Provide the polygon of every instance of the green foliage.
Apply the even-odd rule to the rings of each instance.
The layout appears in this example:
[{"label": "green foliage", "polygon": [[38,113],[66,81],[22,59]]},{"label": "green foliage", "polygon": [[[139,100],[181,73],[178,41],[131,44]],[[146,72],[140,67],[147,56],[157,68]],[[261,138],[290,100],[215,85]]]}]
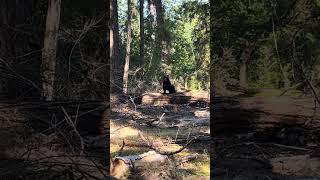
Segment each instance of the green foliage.
[{"label": "green foliage", "polygon": [[[152,22],[150,19],[150,13],[147,8],[144,15],[145,47],[145,57],[144,62],[141,62],[139,52],[140,34],[139,15],[133,16],[132,28],[133,26],[132,37],[132,46],[130,59],[130,69],[132,72],[140,68],[144,69],[139,73],[145,80],[151,82],[155,80],[161,82],[163,74],[168,74],[174,83],[183,87],[196,90],[203,89],[208,89],[210,56],[209,31],[209,6],[208,2],[190,1],[188,0],[177,3],[169,1],[163,1],[165,9],[165,18],[161,33],[162,40],[168,45],[163,47],[166,52],[166,59],[162,59],[156,46],[154,36],[156,31],[152,26]],[[126,37],[126,5],[124,0],[119,0],[119,17],[121,44],[121,62],[124,58]],[[140,7],[136,6],[136,10]]]},{"label": "green foliage", "polygon": [[202,3],[195,1],[183,3],[181,7],[176,9],[176,16],[173,17],[171,29],[172,34],[171,49],[172,54],[171,59],[171,65],[172,67],[171,72],[176,79],[183,79],[183,83],[185,87],[193,90],[208,89],[209,75],[210,54],[209,39],[209,17],[210,17],[208,13],[209,5],[208,3]]},{"label": "green foliage", "polygon": [[[319,0],[314,0],[307,3],[302,0],[293,1],[287,0],[279,0],[265,1],[261,0],[245,1],[218,0],[211,3],[211,13],[212,17],[211,27],[212,31],[211,38],[212,52],[214,61],[224,61],[222,49],[229,49],[237,63],[236,68],[218,68],[224,63],[220,62],[214,62],[211,71],[221,70],[221,73],[211,72],[212,81],[217,80],[214,78],[222,78],[218,81],[225,82],[229,82],[234,80],[239,74],[239,63],[246,47],[251,44],[254,49],[247,64],[248,78],[250,86],[262,88],[283,88],[287,85],[292,86],[302,83],[303,85],[298,87],[306,86],[306,79],[316,78],[315,66],[319,65],[319,41],[320,37],[318,32],[320,23],[319,4]],[[316,85],[320,78],[317,80],[313,79],[312,82]],[[227,66],[236,66],[233,62]],[[215,75],[220,73],[220,76]]]}]

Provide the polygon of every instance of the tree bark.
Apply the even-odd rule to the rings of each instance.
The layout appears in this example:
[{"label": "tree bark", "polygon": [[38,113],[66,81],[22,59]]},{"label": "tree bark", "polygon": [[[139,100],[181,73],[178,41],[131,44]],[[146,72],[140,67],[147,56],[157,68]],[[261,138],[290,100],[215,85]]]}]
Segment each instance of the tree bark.
[{"label": "tree bark", "polygon": [[254,49],[254,45],[250,45],[249,43],[244,49],[241,56],[240,69],[239,75],[240,87],[246,89],[248,88],[247,78],[247,64],[251,57],[251,55]]},{"label": "tree bark", "polygon": [[153,32],[149,35],[151,35],[151,46],[154,47],[152,53],[152,54],[148,67],[148,72],[153,72],[153,68],[156,60],[156,54],[155,54],[157,47],[156,49],[156,44],[155,40],[156,36],[156,33],[155,33],[157,25],[156,16],[156,9],[155,0],[148,0],[148,4],[149,12],[150,12],[149,19],[151,22],[151,32]]},{"label": "tree bark", "polygon": [[144,64],[144,0],[140,0],[140,5],[139,9],[140,13],[140,58],[141,64]]},{"label": "tree bark", "polygon": [[152,28],[155,29],[156,27],[156,22],[157,24],[156,17],[156,6],[155,1],[157,0],[149,0],[149,10],[151,18],[152,24]]},{"label": "tree bark", "polygon": [[128,79],[129,69],[130,59],[131,41],[132,41],[131,36],[131,26],[132,12],[133,12],[131,8],[131,0],[128,0],[128,19],[127,30],[127,38],[126,53],[124,69],[123,82],[123,89],[124,93],[127,93],[128,89]]},{"label": "tree bark", "polygon": [[120,68],[119,49],[119,35],[118,14],[118,9],[117,0],[111,0],[110,5],[110,22],[111,26],[110,29],[110,55],[111,73],[110,77],[111,85],[111,92],[114,93],[119,93],[122,91],[121,72]]},{"label": "tree bark", "polygon": [[164,9],[162,4],[162,0],[155,0],[156,10],[156,17],[157,15],[156,22],[157,20],[156,39],[157,46],[156,50],[158,51],[156,54],[160,55],[160,60],[165,60],[166,56],[166,50],[165,52],[166,42],[166,38],[164,32],[165,31],[164,24]]},{"label": "tree bark", "polygon": [[247,82],[247,66],[246,62],[244,62],[242,61],[240,65],[240,70],[239,74],[240,86],[241,88],[245,88],[246,89],[248,87]]},{"label": "tree bark", "polygon": [[45,100],[49,100],[49,101],[54,99],[54,88],[55,76],[56,60],[57,46],[58,34],[60,19],[61,4],[61,0],[48,0],[48,9],[46,23],[46,28],[44,42],[44,47],[42,53],[42,62],[41,66],[42,74],[42,96]]}]

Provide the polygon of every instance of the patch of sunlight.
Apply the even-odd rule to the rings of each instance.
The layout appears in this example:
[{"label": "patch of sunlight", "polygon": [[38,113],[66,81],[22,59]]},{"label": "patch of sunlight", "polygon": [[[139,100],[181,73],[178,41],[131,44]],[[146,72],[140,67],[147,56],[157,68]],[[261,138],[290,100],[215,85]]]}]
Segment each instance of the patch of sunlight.
[{"label": "patch of sunlight", "polygon": [[286,92],[284,91],[286,90],[274,89],[273,90],[263,91],[259,92],[254,95],[257,97],[273,97],[278,96],[284,93],[285,92],[284,96],[297,96],[301,95],[301,91],[297,90],[290,90]]},{"label": "patch of sunlight", "polygon": [[[155,132],[150,133],[149,135],[155,135],[159,137],[165,138],[169,137],[173,139],[174,139],[177,133],[177,129],[171,128],[169,129],[162,129],[159,131],[155,133]],[[179,130],[178,137],[187,137],[187,136],[190,131],[189,129],[181,128]]]},{"label": "patch of sunlight", "polygon": [[179,157],[184,157],[192,154],[186,150],[184,150],[176,155]]},{"label": "patch of sunlight", "polygon": [[142,154],[149,151],[151,150],[148,148],[134,147],[126,148],[126,147],[123,149],[122,156],[137,155]]},{"label": "patch of sunlight", "polygon": [[186,164],[184,168],[185,169],[191,170],[195,175],[202,176],[210,176],[210,159],[207,157],[203,157],[205,158],[200,158],[194,161],[191,161]]},{"label": "patch of sunlight", "polygon": [[128,127],[114,126],[116,125],[110,125],[110,137],[113,138],[126,138],[132,136],[138,136],[138,134],[140,131],[134,128]]},{"label": "patch of sunlight", "polygon": [[[135,147],[131,147],[125,146],[123,150],[122,151],[122,155],[120,156],[134,155],[141,154],[146,152],[150,150],[151,149],[145,148]],[[112,157],[118,155],[119,151],[121,147],[122,146],[120,146],[116,144],[110,144],[110,154]]]},{"label": "patch of sunlight", "polygon": [[155,99],[154,105],[161,105],[161,102],[158,98],[156,101]]},{"label": "patch of sunlight", "polygon": [[167,144],[169,145],[159,147],[159,150],[167,152],[171,152],[179,150],[181,147],[182,149],[182,146],[175,144]]},{"label": "patch of sunlight", "polygon": [[262,91],[255,94],[256,97],[271,97],[278,96],[283,92],[280,90],[273,89],[275,90]]},{"label": "patch of sunlight", "polygon": [[205,176],[210,176],[210,161],[206,161],[200,164],[202,165],[199,167],[199,174],[201,174]]},{"label": "patch of sunlight", "polygon": [[289,94],[293,96],[299,96],[303,93],[301,91],[297,90],[291,90],[293,91],[289,91]]},{"label": "patch of sunlight", "polygon": [[111,144],[110,144],[110,154],[115,153],[121,148],[117,145]]}]

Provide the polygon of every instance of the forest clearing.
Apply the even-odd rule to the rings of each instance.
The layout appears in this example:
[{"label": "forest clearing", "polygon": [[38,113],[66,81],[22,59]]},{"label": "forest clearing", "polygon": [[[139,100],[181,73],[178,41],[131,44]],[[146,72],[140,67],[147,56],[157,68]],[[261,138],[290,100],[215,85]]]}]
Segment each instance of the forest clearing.
[{"label": "forest clearing", "polygon": [[[176,104],[172,104],[160,100],[163,98],[174,98],[175,95],[164,95],[159,93],[158,96],[153,97],[154,104],[150,103],[151,96],[147,94],[141,96],[146,96],[150,100],[140,104],[134,104],[127,98],[121,101],[127,100],[127,103],[119,103],[119,99],[111,103],[114,104],[111,114],[112,116],[110,127],[110,146],[111,156],[121,159],[129,158],[135,158],[139,155],[155,150],[156,155],[147,155],[143,159],[132,160],[133,168],[125,173],[128,179],[147,179],[151,180],[156,179],[210,179],[210,160],[209,156],[210,148],[210,134],[209,111],[208,102],[202,101],[191,101],[187,103],[180,103],[175,99]],[[161,156],[165,156],[166,161],[162,161]],[[207,96],[202,98],[208,98],[208,93]],[[183,150],[180,152],[176,151]]]},{"label": "forest clearing", "polygon": [[201,1],[185,0],[171,1],[154,0],[148,1],[112,0],[110,5],[111,11],[110,51],[111,57],[111,110],[110,133],[110,174],[113,178],[150,180],[163,179],[210,179],[210,160],[209,156],[210,148],[210,132],[209,93],[209,67],[210,63],[209,36],[209,1]]}]

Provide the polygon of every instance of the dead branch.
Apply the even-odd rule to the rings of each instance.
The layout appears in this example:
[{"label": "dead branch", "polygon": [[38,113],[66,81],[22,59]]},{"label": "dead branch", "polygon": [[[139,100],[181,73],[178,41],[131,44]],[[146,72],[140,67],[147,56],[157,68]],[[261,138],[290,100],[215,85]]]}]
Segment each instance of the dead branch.
[{"label": "dead branch", "polygon": [[151,143],[144,137],[142,133],[139,133],[139,137],[149,145],[149,148],[153,150],[162,155],[164,155],[169,156],[174,155],[181,152],[188,147],[195,141],[196,137],[187,142],[185,145],[178,150],[171,152],[163,152],[157,148],[154,147],[152,143]]},{"label": "dead branch", "polygon": [[80,154],[83,154],[84,150],[84,142],[82,137],[78,131],[76,127],[75,122],[73,122],[71,118],[66,111],[64,107],[61,107],[62,110],[66,117],[66,120],[68,123],[73,129],[73,130],[79,138],[81,146],[81,150]]},{"label": "dead branch", "polygon": [[154,126],[155,125],[151,124],[155,122],[160,120],[157,119],[153,119],[155,120],[151,120],[147,122],[146,121],[146,125],[150,126]]},{"label": "dead branch", "polygon": [[189,161],[197,159],[200,155],[197,153],[195,154],[188,155],[184,157],[183,156],[180,160],[179,158],[179,163],[181,164]]},{"label": "dead branch", "polygon": [[119,151],[118,156],[121,156],[124,148],[125,146],[125,141],[123,139],[123,143]]},{"label": "dead branch", "polygon": [[289,91],[294,89],[301,85],[301,83],[299,83],[295,85],[284,90],[279,96],[283,96],[284,95]]},{"label": "dead branch", "polygon": [[114,133],[126,127],[128,127],[128,125],[122,125],[122,126],[118,128],[111,132],[109,133],[112,134],[116,134]]}]

